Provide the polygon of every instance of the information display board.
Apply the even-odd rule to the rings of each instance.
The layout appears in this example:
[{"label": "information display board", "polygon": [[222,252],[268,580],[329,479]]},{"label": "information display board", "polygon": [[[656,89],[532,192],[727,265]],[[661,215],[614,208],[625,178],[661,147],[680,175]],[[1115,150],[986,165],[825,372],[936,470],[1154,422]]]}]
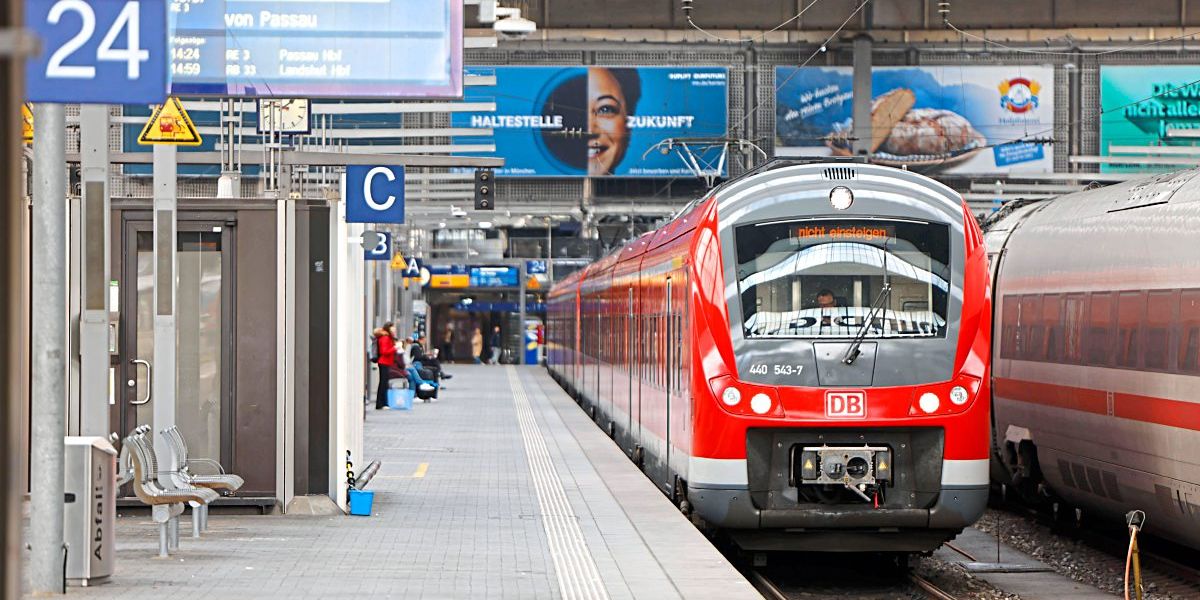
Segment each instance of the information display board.
[{"label": "information display board", "polygon": [[[467,101],[496,102],[494,113],[454,113],[450,118],[453,127],[493,129],[496,151],[490,155],[505,158],[505,166],[495,170],[499,177],[692,177],[692,172],[675,152],[661,152],[654,146],[669,138],[724,137],[727,129],[728,69],[721,67],[506,66],[502,67],[470,67],[469,74],[496,76],[495,86],[472,86],[465,91]],[[478,142],[478,137],[458,137],[456,143]]]},{"label": "information display board", "polygon": [[450,0],[171,0],[171,89],[173,94],[269,97],[394,97],[460,97],[462,93],[462,1]]},{"label": "information display board", "polygon": [[[1054,130],[1054,69],[1049,66],[918,66],[910,67],[877,67],[872,71],[871,153],[873,162],[931,172],[974,174],[1053,171],[1052,146],[1029,141],[1052,137]],[[776,66],[776,156],[852,155],[854,131],[852,121],[853,67],[800,67]]]},{"label": "information display board", "polygon": [[503,266],[472,266],[470,270],[469,287],[517,287],[519,283],[519,271],[517,267]]}]

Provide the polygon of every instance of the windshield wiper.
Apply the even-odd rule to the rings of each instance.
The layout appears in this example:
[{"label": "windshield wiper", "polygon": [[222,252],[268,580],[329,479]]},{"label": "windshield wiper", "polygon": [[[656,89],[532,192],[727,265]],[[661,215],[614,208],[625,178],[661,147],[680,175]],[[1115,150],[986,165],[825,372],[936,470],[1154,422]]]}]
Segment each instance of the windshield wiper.
[{"label": "windshield wiper", "polygon": [[847,365],[852,365],[861,353],[860,347],[875,316],[886,303],[890,296],[891,288],[890,283],[885,282],[878,296],[871,306],[870,310],[847,351],[843,357],[842,362]]}]

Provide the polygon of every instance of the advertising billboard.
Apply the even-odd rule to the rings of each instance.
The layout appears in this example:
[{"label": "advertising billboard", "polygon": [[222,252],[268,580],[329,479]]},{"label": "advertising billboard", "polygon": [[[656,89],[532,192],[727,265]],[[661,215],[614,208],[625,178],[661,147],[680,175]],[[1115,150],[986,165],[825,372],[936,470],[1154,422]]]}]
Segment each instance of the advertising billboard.
[{"label": "advertising billboard", "polygon": [[[954,174],[976,174],[1053,171],[1052,145],[1027,141],[1052,137],[1054,124],[1053,67],[1047,66],[917,66],[909,67],[876,67],[872,74],[872,162],[926,171]],[[808,156],[851,155],[853,141],[852,104],[852,67],[783,67],[776,67],[776,156]]]},{"label": "advertising billboard", "polygon": [[[496,175],[514,177],[684,177],[693,175],[675,152],[660,153],[654,146],[667,138],[724,137],[727,124],[727,70],[722,67],[569,67],[515,66],[467,69],[469,74],[495,75],[496,85],[466,88],[466,101],[495,102],[496,111],[453,113],[452,127],[493,129],[496,151],[490,155],[505,158],[505,166]],[[460,137],[456,143],[477,143],[479,138]]]},{"label": "advertising billboard", "polygon": [[276,97],[387,97],[391,98],[460,97],[462,92],[462,2],[455,0],[339,0],[335,2],[312,0],[171,0],[171,94]]},{"label": "advertising billboard", "polygon": [[[1168,135],[1168,129],[1200,129],[1200,65],[1102,66],[1100,68],[1100,98],[1102,114],[1100,118],[1100,154],[1110,155],[1110,146],[1193,145],[1195,140],[1187,138],[1173,138]],[[1144,170],[1144,167],[1129,165],[1101,165],[1101,172],[1112,172]]]}]

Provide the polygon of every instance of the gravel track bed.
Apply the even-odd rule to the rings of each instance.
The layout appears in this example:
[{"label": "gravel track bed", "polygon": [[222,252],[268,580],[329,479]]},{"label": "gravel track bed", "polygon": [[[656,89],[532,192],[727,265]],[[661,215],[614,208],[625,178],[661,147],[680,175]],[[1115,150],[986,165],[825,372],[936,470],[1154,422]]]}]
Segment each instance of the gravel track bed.
[{"label": "gravel track bed", "polygon": [[[904,574],[874,558],[849,555],[803,555],[788,561],[773,559],[772,565],[762,571],[787,597],[796,600],[827,599],[852,600],[925,600],[928,596],[909,581]],[[921,558],[914,557],[909,563],[914,571],[948,593],[962,600],[1020,600],[1019,596],[1001,591],[957,565],[944,562],[933,557]]]},{"label": "gravel track bed", "polygon": [[[1061,574],[1081,583],[1093,586],[1116,596],[1123,596],[1124,557],[1118,557],[1090,545],[1083,541],[1059,534],[1030,517],[990,508],[974,527],[994,536],[999,528],[1001,541],[1045,563]],[[1144,572],[1143,579],[1147,600],[1195,600],[1195,595],[1182,595],[1159,590],[1159,585]]]}]

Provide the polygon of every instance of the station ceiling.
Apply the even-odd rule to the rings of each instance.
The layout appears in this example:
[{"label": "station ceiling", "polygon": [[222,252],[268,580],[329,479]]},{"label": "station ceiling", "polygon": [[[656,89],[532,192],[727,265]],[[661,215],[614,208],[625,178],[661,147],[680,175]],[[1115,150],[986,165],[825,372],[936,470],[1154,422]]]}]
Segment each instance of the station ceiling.
[{"label": "station ceiling", "polygon": [[[1170,27],[1200,24],[1200,7],[1189,7],[1186,0],[1140,0],[1135,2],[1108,0],[1021,0],[1006,2],[987,0],[951,1],[951,19],[958,27],[975,29],[1046,28]],[[688,27],[678,0],[528,0],[519,3],[523,13],[544,28],[665,28],[680,29]],[[855,10],[857,0],[695,0],[692,20],[705,29],[734,29],[765,30],[773,28],[814,3],[818,3],[787,28],[795,30],[835,29]],[[942,28],[936,0],[874,0],[874,28],[893,30]]]}]

